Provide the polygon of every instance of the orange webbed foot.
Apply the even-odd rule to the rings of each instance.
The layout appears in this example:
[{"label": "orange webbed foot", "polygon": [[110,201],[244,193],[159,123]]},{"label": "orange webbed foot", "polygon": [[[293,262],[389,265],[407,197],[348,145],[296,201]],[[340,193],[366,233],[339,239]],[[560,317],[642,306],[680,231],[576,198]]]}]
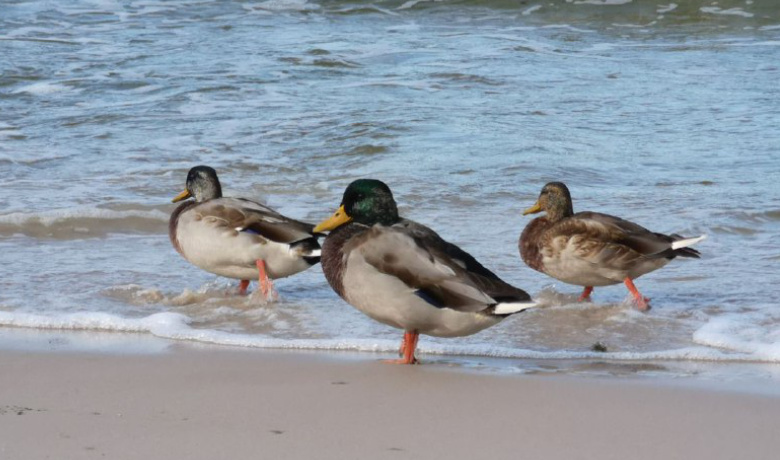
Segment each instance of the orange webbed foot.
[{"label": "orange webbed foot", "polygon": [[640,311],[646,312],[651,308],[649,304],[650,299],[641,295],[641,294],[635,286],[633,282],[630,278],[625,278],[624,283],[634,298],[634,301],[637,308]]},{"label": "orange webbed foot", "polygon": [[239,288],[238,289],[239,295],[245,295],[247,294],[247,290],[250,283],[250,281],[248,280],[241,280],[239,284]]},{"label": "orange webbed foot", "polygon": [[580,296],[578,300],[580,302],[590,302],[591,300],[590,294],[591,294],[593,290],[593,286],[586,286]]},{"label": "orange webbed foot", "polygon": [[264,260],[257,260],[256,263],[259,272],[258,281],[261,291],[266,301],[274,301],[278,299],[278,295],[274,288],[273,281],[268,277]]},{"label": "orange webbed foot", "polygon": [[419,362],[414,356],[419,335],[419,333],[415,332],[405,331],[399,351],[402,358],[398,359],[383,360],[384,363],[393,364],[418,364]]}]

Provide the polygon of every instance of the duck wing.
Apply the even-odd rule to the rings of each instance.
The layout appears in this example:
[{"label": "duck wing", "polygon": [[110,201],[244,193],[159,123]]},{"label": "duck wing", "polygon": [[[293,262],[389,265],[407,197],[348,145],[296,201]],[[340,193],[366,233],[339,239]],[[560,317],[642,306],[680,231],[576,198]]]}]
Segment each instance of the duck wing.
[{"label": "duck wing", "polygon": [[555,247],[554,241],[559,237],[565,237],[569,248],[568,254],[584,260],[596,266],[609,267],[622,270],[626,270],[643,260],[665,258],[671,259],[678,255],[698,257],[698,252],[690,248],[677,249],[672,244],[683,239],[677,235],[671,236],[653,232],[635,223],[610,215],[592,212],[581,212],[559,222],[546,231],[544,237],[550,247]]},{"label": "duck wing", "polygon": [[613,244],[622,245],[645,257],[651,258],[674,257],[676,252],[673,243],[684,239],[678,235],[667,235],[651,231],[635,223],[610,215],[591,212],[576,213],[573,217],[590,224],[592,228],[600,226],[603,241]]},{"label": "duck wing", "polygon": [[463,250],[444,240],[430,228],[412,221],[404,219],[391,226],[375,225],[355,239],[350,249],[374,269],[384,274],[396,277],[413,290],[414,294],[436,307],[466,312],[477,312],[486,310],[502,302],[520,302],[531,301],[527,293],[504,282]]},{"label": "duck wing", "polygon": [[274,242],[290,244],[317,236],[313,232],[314,225],[295,220],[285,216],[262,204],[244,198],[219,198],[203,203],[197,207],[197,211],[203,219],[217,226],[237,231],[255,234]]}]

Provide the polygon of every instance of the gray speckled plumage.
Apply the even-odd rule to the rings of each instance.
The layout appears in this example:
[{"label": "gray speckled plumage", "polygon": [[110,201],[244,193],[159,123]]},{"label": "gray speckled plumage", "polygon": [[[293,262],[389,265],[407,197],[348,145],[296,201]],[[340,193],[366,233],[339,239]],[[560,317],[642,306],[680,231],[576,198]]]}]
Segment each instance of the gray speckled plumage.
[{"label": "gray speckled plumage", "polygon": [[[323,270],[329,283],[342,298],[373,319],[401,329],[435,336],[450,337],[472,334],[497,323],[511,313],[518,312],[535,305],[526,292],[507,284],[458,247],[444,240],[430,228],[412,221],[398,218],[396,213],[392,223],[351,222],[343,224],[332,230],[323,244],[322,257]],[[382,220],[382,216],[376,216],[376,220]]]},{"label": "gray speckled plumage", "polygon": [[210,167],[195,167],[188,176],[186,196],[193,196],[196,200],[184,202],[172,213],[169,225],[169,236],[174,247],[185,259],[202,269],[221,276],[244,280],[258,278],[256,260],[264,260],[268,277],[275,279],[292,275],[308,268],[319,261],[319,246],[311,224],[304,223],[284,216],[264,205],[247,199],[223,197],[216,174]]}]

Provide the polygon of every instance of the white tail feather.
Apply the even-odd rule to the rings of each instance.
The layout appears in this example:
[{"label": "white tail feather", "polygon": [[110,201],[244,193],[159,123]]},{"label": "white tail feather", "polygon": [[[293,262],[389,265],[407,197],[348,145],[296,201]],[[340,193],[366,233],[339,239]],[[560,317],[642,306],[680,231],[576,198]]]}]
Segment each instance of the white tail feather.
[{"label": "white tail feather", "polygon": [[495,305],[493,313],[497,315],[506,315],[519,312],[528,309],[533,308],[538,306],[537,302],[532,301],[528,301],[518,302],[513,302],[499,303]]},{"label": "white tail feather", "polygon": [[684,239],[672,242],[671,248],[675,250],[691,246],[707,238],[707,234],[697,237]]},{"label": "white tail feather", "polygon": [[308,251],[310,252],[304,254],[305,256],[310,257],[321,257],[321,249],[314,249],[316,250]]}]

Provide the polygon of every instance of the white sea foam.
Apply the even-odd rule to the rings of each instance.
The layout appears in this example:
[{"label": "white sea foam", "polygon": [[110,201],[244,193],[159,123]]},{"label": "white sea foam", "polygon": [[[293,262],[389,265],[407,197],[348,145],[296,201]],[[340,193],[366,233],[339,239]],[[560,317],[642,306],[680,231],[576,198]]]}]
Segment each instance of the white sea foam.
[{"label": "white sea foam", "polygon": [[736,314],[727,314],[714,318],[694,333],[693,341],[699,344],[733,351],[752,356],[759,360],[775,362],[780,362],[780,330],[777,326],[780,322],[780,314],[766,313],[743,313]]},{"label": "white sea foam", "polygon": [[401,5],[396,9],[401,10],[408,9],[412,8],[418,4],[422,2],[426,2],[430,0],[408,0]]},{"label": "white sea foam", "polygon": [[23,93],[40,96],[41,95],[46,95],[60,92],[71,91],[72,89],[60,84],[45,82],[40,82],[28,85],[27,85],[12,91],[12,94],[19,94]]},{"label": "white sea foam", "polygon": [[621,5],[625,4],[632,3],[633,0],[565,0],[568,2],[566,3],[581,4],[599,5],[608,6]]},{"label": "white sea foam", "polygon": [[[392,353],[397,351],[397,341],[348,338],[324,339],[287,339],[256,335],[233,333],[208,329],[191,328],[191,318],[177,313],[157,313],[141,318],[128,318],[101,312],[84,312],[55,315],[42,315],[16,312],[0,311],[0,326],[54,330],[148,333],[160,338],[191,341],[209,344],[257,348],[310,350],[353,351]],[[573,351],[568,350],[552,351],[542,351],[483,345],[468,345],[429,343],[422,343],[419,347],[419,353],[437,355],[476,356],[499,358],[568,360],[575,359],[593,359],[619,361],[652,361],[763,362],[775,363],[780,361],[780,345],[756,346],[745,346],[742,351],[731,353],[708,347],[692,347],[646,352],[619,352]],[[714,324],[717,333],[722,333],[722,328]],[[714,335],[704,331],[702,335]]]},{"label": "white sea foam", "polygon": [[775,47],[780,46],[780,40],[768,40],[764,41],[748,43],[742,43],[734,44],[731,46],[750,47],[765,47],[763,46]]},{"label": "white sea foam", "polygon": [[533,12],[537,11],[543,7],[541,6],[543,5],[537,4],[530,7],[529,7],[522,12],[522,15],[526,16],[532,14]]},{"label": "white sea foam", "polygon": [[745,11],[737,7],[725,9],[719,7],[713,6],[706,7],[701,7],[700,11],[710,14],[739,16],[743,17],[750,18],[754,17],[754,14]]},{"label": "white sea foam", "polygon": [[379,87],[392,87],[407,88],[417,90],[422,90],[430,92],[438,91],[441,89],[436,85],[423,80],[410,80],[388,79],[379,80],[351,83],[343,86],[348,87],[370,87],[374,86]]},{"label": "white sea foam", "polygon": [[270,11],[305,11],[316,10],[320,8],[320,5],[308,2],[308,0],[267,0],[267,1],[246,6],[247,8],[254,9],[258,9]]},{"label": "white sea foam", "polygon": [[[56,160],[67,158],[68,155],[49,152],[46,154],[40,154],[38,153],[21,155],[17,152],[6,154],[0,154],[0,161],[5,161],[18,164],[27,165],[33,165]],[[0,128],[5,132],[11,134],[22,132],[11,126],[4,128]]]},{"label": "white sea foam", "polygon": [[189,320],[186,316],[175,313],[159,313],[141,318],[126,318],[104,312],[81,312],[56,315],[41,315],[28,313],[0,311],[0,325],[4,326],[47,329],[76,330],[91,330],[109,332],[147,332],[156,335],[163,336],[187,326]]}]

